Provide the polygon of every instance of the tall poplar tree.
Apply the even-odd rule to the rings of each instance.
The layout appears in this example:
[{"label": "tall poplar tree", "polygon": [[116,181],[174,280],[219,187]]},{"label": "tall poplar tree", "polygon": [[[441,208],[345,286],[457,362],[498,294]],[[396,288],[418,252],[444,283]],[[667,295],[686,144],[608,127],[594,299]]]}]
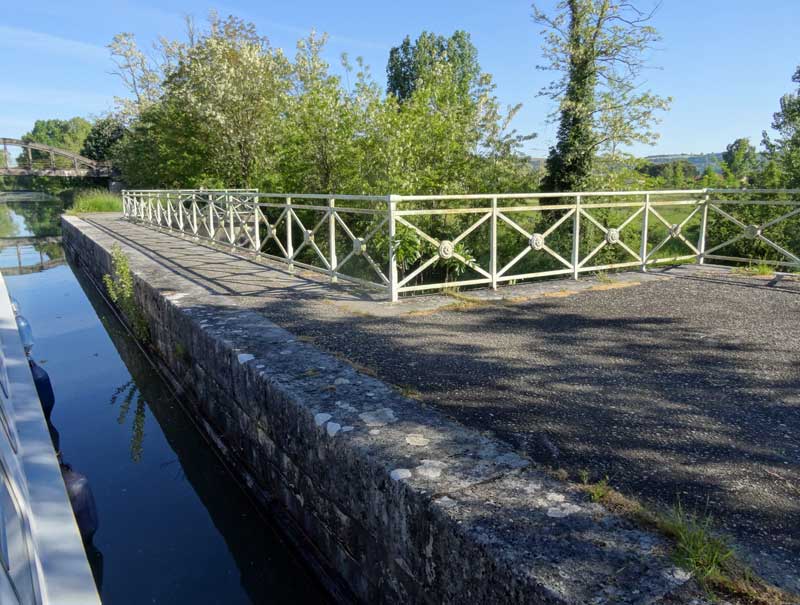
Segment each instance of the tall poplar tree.
[{"label": "tall poplar tree", "polygon": [[557,102],[559,125],[556,144],[551,149],[546,163],[547,173],[543,185],[546,190],[555,191],[583,190],[589,185],[595,159],[600,154],[617,155],[621,147],[637,142],[653,144],[659,136],[652,128],[657,121],[656,111],[667,109],[671,100],[641,90],[641,74],[645,66],[645,54],[661,37],[649,23],[654,13],[641,11],[630,2],[619,0],[560,0],[553,14],[547,14],[534,4],[534,21],[544,27],[543,53],[547,63],[538,67],[560,75],[539,93]]}]

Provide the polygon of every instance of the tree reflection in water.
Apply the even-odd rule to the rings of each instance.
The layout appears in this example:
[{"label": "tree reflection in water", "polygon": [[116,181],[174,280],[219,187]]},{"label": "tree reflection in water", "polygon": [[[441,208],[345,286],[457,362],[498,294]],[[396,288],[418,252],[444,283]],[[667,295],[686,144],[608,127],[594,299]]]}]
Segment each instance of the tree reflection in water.
[{"label": "tree reflection in water", "polygon": [[121,425],[125,424],[130,409],[135,399],[136,405],[132,426],[132,430],[130,446],[130,454],[132,462],[139,462],[142,456],[147,403],[141,395],[138,388],[133,378],[116,389],[113,393],[110,399],[110,405],[113,406],[120,402],[119,411],[117,422]]}]

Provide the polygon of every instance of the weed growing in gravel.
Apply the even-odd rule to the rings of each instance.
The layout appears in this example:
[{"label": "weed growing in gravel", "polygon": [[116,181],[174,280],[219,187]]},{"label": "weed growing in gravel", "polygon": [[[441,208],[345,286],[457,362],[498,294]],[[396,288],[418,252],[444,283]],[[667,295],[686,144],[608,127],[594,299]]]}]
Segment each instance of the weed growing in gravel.
[{"label": "weed growing in gravel", "polygon": [[654,528],[673,541],[675,561],[694,576],[702,586],[716,596],[735,599],[735,602],[757,605],[788,605],[798,603],[797,596],[789,594],[769,584],[757,576],[737,559],[728,542],[713,531],[711,516],[700,517],[684,509],[680,502],[671,510],[665,512],[648,509],[640,503],[621,494],[609,486],[607,477],[596,483],[589,483],[589,471],[583,470],[578,473],[583,489],[594,502],[600,502],[611,511],[628,518],[644,526]]},{"label": "weed growing in gravel", "polygon": [[608,477],[606,477],[596,483],[588,486],[588,492],[592,501],[595,502],[602,502],[607,496],[611,489],[608,484]]},{"label": "weed growing in gravel", "polygon": [[737,267],[733,269],[733,273],[755,276],[770,276],[775,274],[775,268],[767,263],[762,262],[757,264],[751,264],[745,267]]},{"label": "weed growing in gravel", "polygon": [[719,578],[727,561],[733,557],[733,552],[725,540],[714,535],[711,530],[711,516],[700,518],[686,511],[679,501],[672,511],[659,517],[658,523],[663,533],[673,538],[676,543],[676,560],[683,567],[691,570],[696,577],[702,581]]},{"label": "weed growing in gravel", "polygon": [[597,271],[594,275],[597,280],[601,283],[608,284],[616,282],[617,280],[605,271]]}]

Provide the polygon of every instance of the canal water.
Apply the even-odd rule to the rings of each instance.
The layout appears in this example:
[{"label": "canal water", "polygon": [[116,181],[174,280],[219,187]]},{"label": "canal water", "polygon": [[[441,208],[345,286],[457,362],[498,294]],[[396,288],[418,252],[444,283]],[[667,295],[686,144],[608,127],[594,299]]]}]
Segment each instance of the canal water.
[{"label": "canal water", "polygon": [[50,374],[56,400],[51,420],[58,434],[63,461],[88,478],[98,507],[99,528],[88,551],[103,602],[107,605],[171,604],[324,603],[327,598],[271,524],[252,503],[206,443],[170,391],[91,283],[78,271],[65,262],[59,238],[61,204],[22,203],[0,204],[0,270],[34,331],[33,359]]}]

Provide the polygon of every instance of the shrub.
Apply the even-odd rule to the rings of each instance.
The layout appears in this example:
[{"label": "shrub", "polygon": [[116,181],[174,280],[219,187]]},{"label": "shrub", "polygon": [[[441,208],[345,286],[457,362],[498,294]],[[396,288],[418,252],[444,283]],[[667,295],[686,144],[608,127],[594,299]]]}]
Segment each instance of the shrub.
[{"label": "shrub", "polygon": [[129,260],[118,245],[114,244],[111,251],[112,263],[112,273],[103,275],[103,282],[110,298],[128,320],[134,335],[140,341],[147,342],[150,336],[149,327],[143,313],[136,302],[134,294],[134,282],[132,273],[130,269]]}]

